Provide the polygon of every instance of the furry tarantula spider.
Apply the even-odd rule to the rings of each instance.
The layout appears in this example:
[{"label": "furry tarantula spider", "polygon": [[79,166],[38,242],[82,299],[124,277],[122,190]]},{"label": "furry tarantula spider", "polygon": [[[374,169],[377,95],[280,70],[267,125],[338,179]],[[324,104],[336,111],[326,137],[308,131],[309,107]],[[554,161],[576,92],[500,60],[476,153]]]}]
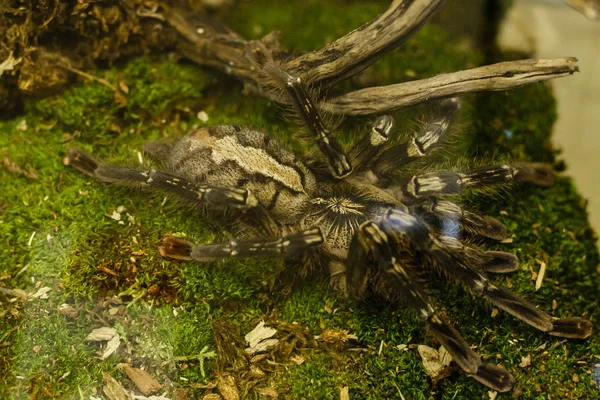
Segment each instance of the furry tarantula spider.
[{"label": "furry tarantula spider", "polygon": [[379,117],[361,139],[345,152],[325,124],[304,82],[280,68],[271,60],[262,61],[261,68],[265,75],[278,85],[317,142],[321,155],[305,159],[289,151],[266,133],[239,126],[211,126],[193,130],[173,144],[147,143],[145,150],[163,163],[164,170],[145,170],[109,165],[78,149],[71,149],[64,161],[83,172],[101,180],[162,190],[174,194],[195,206],[232,210],[239,221],[256,234],[258,238],[217,244],[198,244],[174,237],[165,237],[158,251],[165,257],[204,262],[230,257],[273,256],[317,261],[328,266],[332,282],[340,290],[360,299],[371,290],[395,300],[402,297],[426,324],[464,372],[492,389],[505,392],[512,388],[515,379],[505,369],[484,362],[453,327],[439,314],[425,288],[439,275],[460,282],[473,294],[484,297],[494,305],[544,332],[568,338],[586,338],[592,333],[590,322],[580,318],[555,318],[502,287],[494,285],[487,278],[487,272],[500,273],[514,271],[518,265],[517,257],[509,253],[481,250],[462,243],[461,234],[501,240],[507,233],[500,221],[465,210],[447,199],[463,190],[520,181],[543,185],[553,184],[554,175],[549,166],[542,164],[501,164],[460,172],[444,172],[415,175],[405,180],[398,180],[393,173],[412,162],[425,159],[444,143],[459,107],[457,99],[443,100],[438,113],[420,132],[407,142],[391,145],[395,129],[394,119],[389,114]]},{"label": "furry tarantula spider", "polygon": [[479,249],[466,244],[465,238],[477,236],[501,241],[506,235],[506,229],[498,220],[467,211],[451,201],[453,196],[466,189],[522,182],[551,186],[555,175],[549,165],[532,163],[492,165],[460,172],[442,172],[418,174],[406,179],[397,178],[397,173],[413,162],[424,160],[447,142],[450,127],[458,112],[460,102],[453,98],[442,101],[436,116],[408,141],[399,143],[392,139],[397,131],[392,115],[382,115],[374,121],[370,130],[346,151],[336,140],[333,130],[326,125],[307,83],[279,64],[265,47],[258,44],[251,52],[259,87],[283,104],[290,105],[309,132],[321,153],[316,157],[302,157],[291,152],[266,133],[239,126],[214,126],[195,129],[173,144],[148,143],[144,149],[165,167],[148,170],[109,165],[78,149],[71,149],[64,162],[97,179],[116,183],[166,191],[199,208],[231,211],[242,226],[257,237],[215,244],[199,244],[175,237],[165,237],[159,248],[161,255],[171,258],[204,262],[233,257],[280,256],[313,265],[327,265],[333,287],[357,299],[373,291],[395,301],[400,298],[412,307],[465,373],[492,389],[502,392],[511,390],[515,378],[503,368],[483,362],[481,358],[437,310],[426,289],[441,275],[451,282],[459,282],[475,295],[483,297],[497,307],[550,335],[572,338],[587,338],[592,332],[591,322],[580,318],[555,318],[504,288],[491,283],[486,274],[512,272],[519,266],[514,254]]}]

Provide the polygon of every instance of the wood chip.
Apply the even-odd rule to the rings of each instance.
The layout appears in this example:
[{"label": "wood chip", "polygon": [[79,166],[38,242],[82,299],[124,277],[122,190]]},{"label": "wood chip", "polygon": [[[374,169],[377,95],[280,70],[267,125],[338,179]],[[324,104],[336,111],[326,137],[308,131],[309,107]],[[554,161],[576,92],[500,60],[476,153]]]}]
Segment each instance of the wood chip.
[{"label": "wood chip", "polygon": [[159,390],[162,386],[159,382],[146,371],[126,365],[125,368],[125,372],[142,394],[147,396],[153,394]]},{"label": "wood chip", "polygon": [[531,356],[530,354],[526,355],[528,356],[522,357],[521,363],[519,365],[520,367],[525,368],[529,367],[531,364]]},{"label": "wood chip", "polygon": [[348,386],[344,386],[344,387],[340,389],[340,400],[348,400],[350,399],[349,392],[349,388]]},{"label": "wood chip", "polygon": [[50,287],[41,287],[36,293],[32,294],[32,297],[35,298],[44,299],[48,299],[48,295],[47,293],[52,290],[51,289]]},{"label": "wood chip", "polygon": [[117,333],[115,328],[107,327],[102,327],[93,330],[83,341],[107,341],[113,338]]},{"label": "wood chip", "polygon": [[488,395],[490,400],[495,400],[497,398],[498,392],[496,391],[488,391]]},{"label": "wood chip", "polygon": [[239,400],[240,396],[236,385],[234,377],[232,375],[224,374],[219,374],[217,378],[217,388],[222,397],[226,400]]},{"label": "wood chip", "polygon": [[276,334],[277,330],[273,328],[266,326],[264,321],[260,321],[255,327],[252,331],[245,335],[245,339],[248,344],[251,348],[256,346],[260,341],[270,338]]},{"label": "wood chip", "polygon": [[128,395],[122,385],[106,372],[102,372],[104,382],[103,391],[106,396],[109,400],[131,400],[131,396]]},{"label": "wood chip", "polygon": [[39,175],[36,170],[31,167],[27,167],[27,171],[23,169],[8,157],[4,156],[1,161],[1,165],[9,172],[16,175],[22,175],[30,179],[35,180],[39,179]]},{"label": "wood chip", "polygon": [[104,360],[106,359],[116,351],[120,345],[120,338],[119,334],[115,334],[108,342],[105,349],[101,356],[101,359]]},{"label": "wood chip", "polygon": [[289,359],[294,362],[298,365],[300,365],[304,363],[305,361],[306,360],[302,357],[303,356],[297,355],[294,356]]},{"label": "wood chip", "polygon": [[272,398],[276,399],[279,397],[279,393],[273,388],[269,387],[266,387],[262,388],[257,388],[257,390],[261,395]]},{"label": "wood chip", "polygon": [[546,263],[542,261],[540,265],[540,267],[537,277],[535,285],[535,289],[536,291],[540,289],[542,285],[543,280],[546,270]]},{"label": "wood chip", "polygon": [[201,399],[204,400],[222,400],[222,397],[218,394],[214,393],[210,393],[206,395]]}]

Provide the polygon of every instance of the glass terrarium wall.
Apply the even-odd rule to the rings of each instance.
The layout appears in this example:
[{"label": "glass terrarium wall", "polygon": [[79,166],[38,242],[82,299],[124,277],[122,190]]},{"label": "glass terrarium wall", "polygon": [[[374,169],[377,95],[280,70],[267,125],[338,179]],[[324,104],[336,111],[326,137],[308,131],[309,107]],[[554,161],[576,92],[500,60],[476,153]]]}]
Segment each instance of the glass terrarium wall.
[{"label": "glass terrarium wall", "polygon": [[578,57],[580,72],[566,80],[555,80],[553,85],[557,102],[558,119],[555,125],[553,138],[556,145],[562,149],[562,158],[568,163],[569,173],[574,179],[578,188],[589,203],[590,222],[596,231],[600,231],[600,180],[597,172],[600,168],[600,158],[597,153],[600,148],[600,82],[597,78],[600,74],[600,13],[596,14],[596,20],[589,19],[567,6],[565,2],[554,0],[518,0],[510,10],[503,24],[499,38],[500,44],[504,49],[520,51],[539,58],[550,58],[559,55],[572,55]]}]

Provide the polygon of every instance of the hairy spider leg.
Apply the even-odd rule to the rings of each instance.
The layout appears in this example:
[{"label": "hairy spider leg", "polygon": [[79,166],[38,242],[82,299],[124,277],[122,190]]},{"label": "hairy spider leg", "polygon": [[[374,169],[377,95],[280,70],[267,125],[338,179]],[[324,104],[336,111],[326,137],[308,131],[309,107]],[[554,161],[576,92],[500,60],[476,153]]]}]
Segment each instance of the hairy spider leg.
[{"label": "hairy spider leg", "polygon": [[312,228],[297,233],[285,236],[272,240],[259,239],[245,240],[233,240],[226,243],[216,244],[197,244],[183,239],[169,236],[164,238],[158,250],[162,256],[182,260],[194,260],[202,262],[212,261],[232,257],[254,257],[277,256],[291,257],[300,254],[308,249],[321,246],[324,240],[320,228]]},{"label": "hairy spider leg", "polygon": [[419,198],[439,195],[456,194],[467,188],[481,188],[489,186],[506,184],[519,181],[533,183],[545,186],[552,185],[554,181],[554,173],[550,165],[541,163],[526,163],[513,165],[504,164],[479,168],[461,172],[445,172],[421,174],[412,176],[404,188],[399,188],[402,194],[415,198]]},{"label": "hairy spider leg", "polygon": [[348,153],[355,172],[363,171],[369,169],[372,165],[380,151],[387,142],[389,138],[396,131],[396,126],[394,118],[390,115],[382,115],[376,119],[368,135],[364,135],[360,140],[355,143]]},{"label": "hairy spider leg", "polygon": [[467,247],[455,238],[444,236],[438,236],[428,224],[408,212],[397,209],[389,209],[384,216],[382,224],[390,231],[406,234],[429,261],[428,264],[439,270],[444,274],[461,282],[475,295],[483,297],[499,308],[534,327],[551,335],[572,338],[586,338],[592,334],[592,326],[590,322],[581,318],[555,318],[504,288],[490,283],[484,271],[485,267],[477,263],[481,259],[485,260],[485,256],[479,257],[479,250]]},{"label": "hairy spider leg", "polygon": [[293,76],[282,70],[285,81],[285,87],[294,105],[297,112],[316,139],[319,149],[326,157],[331,171],[334,177],[341,179],[349,175],[353,172],[353,168],[343,150],[332,133],[324,124],[320,113],[316,107],[303,82],[300,77]]},{"label": "hairy spider leg", "polygon": [[371,221],[367,221],[361,225],[353,239],[348,260],[348,274],[347,278],[349,291],[354,297],[361,297],[366,288],[366,266],[374,262],[378,268],[389,287],[395,291],[403,294],[409,304],[421,319],[425,321],[436,338],[450,354],[462,370],[470,376],[487,386],[500,392],[510,391],[514,384],[514,377],[503,368],[483,362],[478,354],[474,352],[459,332],[448,323],[438,312],[425,292],[422,286],[417,283],[411,273],[411,269],[403,263],[403,257],[398,254],[398,249],[403,245],[397,240],[399,236],[409,237],[398,231],[391,232],[386,230],[385,226]]},{"label": "hairy spider leg", "polygon": [[168,172],[158,171],[154,169],[146,170],[115,166],[109,166],[98,160],[85,151],[78,149],[71,149],[63,161],[67,165],[71,165],[75,168],[91,176],[102,180],[120,184],[134,184],[146,187],[160,189],[176,195],[181,198],[196,203],[205,203],[218,206],[226,206],[241,209],[246,209],[254,207],[259,203],[248,190],[234,187],[220,187],[194,183],[184,178]]},{"label": "hairy spider leg", "polygon": [[408,141],[391,147],[381,152],[377,158],[375,163],[376,167],[375,174],[385,174],[396,170],[405,165],[430,155],[446,143],[452,122],[456,119],[459,107],[459,102],[457,98],[451,98],[442,102],[438,114],[430,121],[425,126],[420,133]]},{"label": "hairy spider leg", "polygon": [[504,225],[496,219],[488,216],[482,216],[464,209],[452,202],[432,197],[425,199],[413,208],[419,213],[427,217],[433,217],[441,223],[442,234],[446,236],[458,237],[462,229],[470,234],[500,241],[506,238],[507,231]]}]

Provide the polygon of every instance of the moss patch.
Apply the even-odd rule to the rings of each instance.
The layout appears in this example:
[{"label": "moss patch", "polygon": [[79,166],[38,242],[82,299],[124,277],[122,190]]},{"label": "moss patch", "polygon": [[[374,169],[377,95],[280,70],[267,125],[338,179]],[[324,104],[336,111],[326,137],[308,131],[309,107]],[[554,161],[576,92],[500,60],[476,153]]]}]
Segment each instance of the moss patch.
[{"label": "moss patch", "polygon": [[[3,268],[0,272],[0,288],[21,289],[32,294],[47,286],[49,297],[11,302],[15,295],[0,294],[0,398],[101,396],[103,371],[134,388],[116,364],[126,361],[150,371],[169,393],[184,387],[199,396],[207,392],[206,385],[225,372],[209,353],[217,348],[213,338],[213,320],[229,318],[245,334],[265,315],[305,327],[315,336],[327,329],[346,330],[359,340],[343,346],[293,347],[291,355],[303,357],[304,362],[289,361],[260,378],[247,379],[257,385],[248,391],[258,398],[257,389],[271,387],[286,398],[338,398],[341,387],[348,386],[352,398],[439,398],[483,398],[488,390],[457,371],[432,388],[415,349],[397,350],[398,344],[435,344],[412,312],[373,300],[361,304],[337,297],[323,277],[312,277],[285,294],[268,292],[281,265],[277,260],[235,260],[204,265],[175,262],[161,258],[156,249],[162,236],[178,232],[203,243],[235,236],[235,232],[219,221],[184,208],[173,198],[127,190],[92,180],[63,165],[61,159],[70,147],[82,147],[109,161],[131,165],[151,165],[151,160],[138,158],[145,141],[177,137],[202,123],[196,113],[206,111],[210,124],[244,124],[266,130],[298,150],[305,146],[292,139],[294,127],[285,121],[279,109],[265,100],[243,97],[241,85],[219,74],[162,57],[144,57],[96,74],[116,87],[116,91],[98,82],[81,83],[60,96],[27,104],[25,115],[0,124],[0,155],[38,177],[31,178],[0,168],[0,252]],[[586,220],[585,204],[566,176],[549,188],[521,187],[489,197],[475,193],[464,197],[465,204],[502,220],[513,236],[512,244],[484,244],[518,254],[522,268],[513,274],[493,278],[540,305],[558,316],[584,315],[595,323],[600,317],[597,296],[599,259],[594,235]],[[589,382],[593,360],[600,358],[598,333],[586,341],[565,341],[542,334],[502,313],[494,317],[483,302],[448,284],[435,291],[440,306],[488,361],[502,364],[514,374],[524,398],[534,398],[550,392],[560,396],[592,398],[600,393]],[[550,144],[550,129],[555,118],[554,103],[548,85],[538,84],[507,93],[467,96],[463,113],[465,130],[455,152],[460,156],[554,162],[556,155]],[[382,5],[342,1],[331,4],[297,2],[265,12],[266,5],[243,1],[227,22],[246,37],[259,37],[276,28],[283,30],[282,42],[292,51],[310,50],[362,24],[382,9]],[[348,85],[358,86],[405,81],[477,65],[483,60],[466,37],[453,37],[441,27],[432,24]],[[101,326],[115,326],[122,336],[121,348],[105,360],[98,360],[99,346],[82,341],[92,330]],[[543,287],[535,292],[530,270],[538,271],[537,259],[549,265]],[[397,112],[398,122],[414,121],[429,111],[423,106]],[[364,120],[348,119],[341,140],[347,142],[357,135]],[[518,367],[526,355],[531,355],[531,367]],[[62,303],[76,310],[68,314]]]}]

